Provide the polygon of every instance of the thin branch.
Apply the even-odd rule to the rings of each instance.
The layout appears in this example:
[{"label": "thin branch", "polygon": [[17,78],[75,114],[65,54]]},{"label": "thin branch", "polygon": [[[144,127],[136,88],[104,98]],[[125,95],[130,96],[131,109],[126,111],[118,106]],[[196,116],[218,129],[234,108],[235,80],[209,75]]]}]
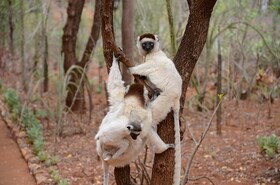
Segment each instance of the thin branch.
[{"label": "thin branch", "polygon": [[190,127],[189,123],[187,123],[187,128],[191,136],[191,137],[195,144],[197,144],[198,143],[195,137],[194,136],[194,135]]},{"label": "thin branch", "polygon": [[211,184],[215,185],[215,183],[208,177],[204,176],[200,176],[198,177],[190,178],[187,180],[192,181],[196,181],[202,179],[208,179],[206,180],[210,181]]},{"label": "thin branch", "polygon": [[93,53],[100,34],[101,24],[101,0],[96,0],[95,3],[95,9],[93,22],[91,32],[88,40],[80,63],[78,63],[79,66],[84,67],[89,61],[91,54]]},{"label": "thin branch", "polygon": [[196,143],[194,148],[190,156],[190,158],[187,164],[186,171],[182,182],[181,185],[185,185],[188,181],[189,179],[188,175],[189,177],[190,168],[195,155],[199,148],[206,135],[207,134],[211,124],[218,109],[222,101],[222,98],[220,98],[220,100],[215,109],[204,131],[201,136],[200,140]]}]

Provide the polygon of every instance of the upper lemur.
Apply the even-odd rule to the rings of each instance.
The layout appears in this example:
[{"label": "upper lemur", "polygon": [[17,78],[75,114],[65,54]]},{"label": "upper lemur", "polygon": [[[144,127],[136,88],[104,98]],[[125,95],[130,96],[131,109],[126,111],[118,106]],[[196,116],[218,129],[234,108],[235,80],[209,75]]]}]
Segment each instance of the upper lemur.
[{"label": "upper lemur", "polygon": [[146,33],[138,37],[137,43],[137,47],[139,52],[143,59],[143,63],[139,65],[129,68],[129,71],[133,74],[135,74],[148,77],[146,78],[161,91],[159,95],[156,99],[151,102],[150,106],[152,110],[152,114],[153,124],[155,125],[163,121],[172,108],[174,112],[175,146],[175,167],[173,181],[173,185],[179,185],[180,181],[181,159],[180,133],[179,118],[179,114],[180,104],[179,100],[181,96],[182,86],[182,81],[181,77],[176,68],[172,60],[167,57],[164,52],[160,49],[158,36],[150,33]]}]

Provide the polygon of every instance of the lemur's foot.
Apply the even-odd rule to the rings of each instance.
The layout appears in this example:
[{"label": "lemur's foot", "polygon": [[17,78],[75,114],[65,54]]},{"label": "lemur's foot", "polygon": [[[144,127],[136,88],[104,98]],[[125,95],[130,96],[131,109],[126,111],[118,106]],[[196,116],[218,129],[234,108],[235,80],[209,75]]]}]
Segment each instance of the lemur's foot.
[{"label": "lemur's foot", "polygon": [[175,147],[175,144],[165,144],[167,145],[167,149],[171,148],[172,149],[176,148]]}]

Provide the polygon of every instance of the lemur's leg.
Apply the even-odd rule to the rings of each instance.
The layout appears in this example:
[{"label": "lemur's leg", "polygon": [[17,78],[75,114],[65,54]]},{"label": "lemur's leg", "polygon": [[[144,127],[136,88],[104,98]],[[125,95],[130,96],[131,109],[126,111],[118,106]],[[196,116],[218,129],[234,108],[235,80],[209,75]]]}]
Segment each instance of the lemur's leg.
[{"label": "lemur's leg", "polygon": [[157,125],[158,124],[163,120],[164,120],[169,112],[170,112],[173,105],[173,100],[170,100],[170,97],[165,95],[160,95],[152,102],[151,103],[152,115],[153,121],[153,125]]},{"label": "lemur's leg", "polygon": [[112,159],[115,159],[122,155],[127,149],[129,145],[129,141],[126,139],[122,139],[118,141],[115,141],[119,143],[118,144],[116,147],[118,147],[118,150],[113,154]]},{"label": "lemur's leg", "polygon": [[152,146],[155,153],[161,153],[170,148],[174,148],[176,146],[173,144],[168,144],[164,143],[157,133],[153,128],[150,133],[148,138],[149,140],[150,145]]}]

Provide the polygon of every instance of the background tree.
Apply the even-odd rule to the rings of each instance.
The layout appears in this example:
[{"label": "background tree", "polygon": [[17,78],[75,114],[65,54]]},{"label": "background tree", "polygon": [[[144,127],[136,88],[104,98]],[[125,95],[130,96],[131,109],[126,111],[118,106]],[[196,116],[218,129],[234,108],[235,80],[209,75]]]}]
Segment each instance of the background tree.
[{"label": "background tree", "polygon": [[[220,40],[218,40],[217,43],[218,50],[217,61],[218,61],[217,70],[218,75],[217,76],[217,89],[216,104],[218,105],[220,100],[220,96],[221,96],[223,92],[222,91],[222,56],[221,51]],[[217,135],[221,135],[222,133],[221,123],[222,119],[222,110],[221,106],[219,106],[217,112],[216,132]]]},{"label": "background tree", "polygon": [[27,66],[25,58],[25,30],[24,17],[25,13],[24,15],[25,8],[24,7],[24,2],[22,1],[21,0],[19,5],[20,13],[20,28],[21,32],[20,36],[21,36],[20,42],[20,46],[21,64],[21,75],[22,85],[24,92],[27,92],[28,88],[27,72],[26,68]]},{"label": "background tree", "polygon": [[[85,105],[83,85],[84,83],[81,78],[83,74],[88,63],[89,59],[98,39],[100,30],[100,4],[101,0],[96,0],[94,18],[90,36],[87,43],[86,47],[81,60],[79,62],[76,52],[77,35],[78,33],[81,17],[85,1],[83,0],[70,0],[68,5],[67,12],[68,17],[64,28],[64,32],[62,38],[62,52],[64,55],[64,68],[65,74],[69,70],[71,66],[76,65],[80,67],[80,68],[73,68],[73,72],[70,76],[70,80],[68,84],[68,91],[66,99],[66,106],[74,110],[82,110]],[[82,68],[83,70],[79,69]]]},{"label": "background tree", "polygon": [[10,50],[12,55],[14,55],[14,27],[13,12],[13,1],[11,0],[6,1],[8,2],[8,16],[9,32],[9,37],[8,35],[9,41],[8,40],[9,45],[9,50]]}]

